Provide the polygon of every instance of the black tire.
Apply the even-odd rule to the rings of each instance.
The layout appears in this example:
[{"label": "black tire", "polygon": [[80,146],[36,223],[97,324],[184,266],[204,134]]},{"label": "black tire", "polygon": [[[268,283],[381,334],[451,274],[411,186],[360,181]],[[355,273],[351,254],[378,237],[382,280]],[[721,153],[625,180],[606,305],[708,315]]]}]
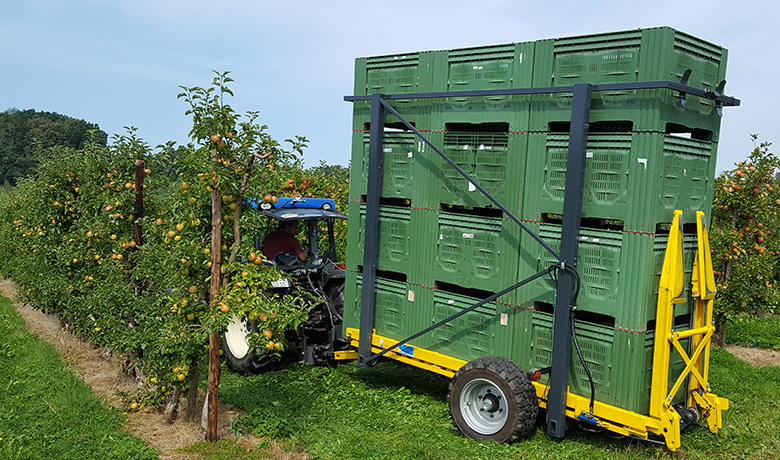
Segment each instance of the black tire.
[{"label": "black tire", "polygon": [[343,311],[344,300],[345,294],[345,284],[342,278],[341,282],[331,282],[326,290],[326,294],[331,303],[339,312]]},{"label": "black tire", "polygon": [[530,436],[535,432],[538,413],[538,402],[534,386],[521,367],[509,359],[495,356],[477,358],[463,366],[455,375],[450,383],[448,396],[449,410],[454,424],[463,435],[478,440],[490,440],[502,443],[511,443]]},{"label": "black tire", "polygon": [[277,368],[277,363],[262,350],[250,346],[246,339],[247,334],[253,332],[257,332],[257,321],[251,321],[241,318],[237,315],[233,314],[227,330],[223,333],[222,338],[225,360],[228,368],[234,372],[246,375],[256,375]]}]

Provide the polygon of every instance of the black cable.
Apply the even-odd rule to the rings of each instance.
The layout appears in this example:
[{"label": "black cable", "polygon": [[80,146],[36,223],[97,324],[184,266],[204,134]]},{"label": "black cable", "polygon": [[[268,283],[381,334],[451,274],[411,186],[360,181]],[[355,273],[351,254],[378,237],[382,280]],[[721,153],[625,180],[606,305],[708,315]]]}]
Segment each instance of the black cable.
[{"label": "black cable", "polygon": [[575,290],[571,304],[570,317],[571,336],[579,358],[588,378],[591,389],[591,392],[589,404],[589,413],[592,417],[594,412],[595,390],[595,386],[592,375],[581,351],[576,333],[575,320],[577,301],[580,290],[580,279],[576,269],[569,265],[564,265],[563,269],[572,274],[575,280]]},{"label": "black cable", "polygon": [[591,389],[591,393],[590,397],[589,408],[590,415],[592,416],[594,412],[595,386],[592,376],[584,358],[578,342],[577,336],[575,330],[575,309],[572,309],[570,314],[571,328],[571,333],[574,345],[578,354],[579,358],[588,378]]}]

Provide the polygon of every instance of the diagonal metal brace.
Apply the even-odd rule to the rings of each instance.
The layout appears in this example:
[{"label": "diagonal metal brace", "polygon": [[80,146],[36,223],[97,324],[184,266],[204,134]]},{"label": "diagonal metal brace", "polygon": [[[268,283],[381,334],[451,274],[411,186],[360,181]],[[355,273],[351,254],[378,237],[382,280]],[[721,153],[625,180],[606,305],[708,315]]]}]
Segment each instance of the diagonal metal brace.
[{"label": "diagonal metal brace", "polygon": [[369,363],[381,357],[387,353],[429,332],[466,314],[510,292],[559,268],[559,265],[553,265],[499,292],[494,294],[459,312],[401,341],[400,341],[376,354],[372,355],[365,359],[365,363]]},{"label": "diagonal metal brace", "polygon": [[551,247],[528,227],[517,217],[486,190],[474,179],[454,162],[435,145],[431,142],[418,130],[383,99],[380,101],[384,106],[384,108],[395,116],[410,130],[438,154],[443,159],[462,176],[472,184],[481,193],[487,198],[508,217],[517,224],[547,251],[556,258],[556,260],[561,261],[560,254]]}]

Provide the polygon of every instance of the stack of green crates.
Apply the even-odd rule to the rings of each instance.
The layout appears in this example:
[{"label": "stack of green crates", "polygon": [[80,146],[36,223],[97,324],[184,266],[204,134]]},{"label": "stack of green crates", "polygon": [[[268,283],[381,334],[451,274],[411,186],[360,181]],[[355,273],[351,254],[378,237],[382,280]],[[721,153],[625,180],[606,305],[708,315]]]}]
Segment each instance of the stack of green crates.
[{"label": "stack of green crates", "polygon": [[[628,231],[654,235],[658,224],[671,222],[675,210],[682,210],[684,223],[695,223],[695,212],[699,210],[709,212],[713,197],[716,162],[716,143],[663,133],[645,132],[623,132],[619,133],[591,133],[588,137],[582,214],[584,219],[614,221]],[[568,133],[533,133],[529,144],[526,167],[529,172],[524,183],[525,195],[523,217],[531,221],[544,221],[547,214],[560,215],[563,211],[566,167],[568,151]]]},{"label": "stack of green crates", "polygon": [[[680,82],[688,69],[692,70],[686,83],[697,88],[716,90],[720,82],[725,80],[727,52],[724,48],[667,27],[655,28],[536,41],[533,87],[565,86],[581,83],[604,84],[667,80]],[[595,94],[591,104],[591,123],[625,121],[632,123],[634,130],[663,132],[673,127],[693,129],[706,132],[716,141],[721,119],[716,115],[714,102],[703,98],[687,96],[687,109],[683,109],[676,93],[668,90],[637,91],[612,91]],[[568,122],[571,105],[571,94],[560,93],[535,97],[532,110],[532,130],[545,131],[550,122]]]},{"label": "stack of green crates", "polygon": [[[576,329],[586,362],[595,379],[597,400],[639,413],[648,411],[658,284],[669,227],[675,209],[683,210],[686,280],[688,284],[697,244],[694,225],[696,210],[710,215],[720,121],[713,101],[664,89],[593,92],[586,162],[578,267],[582,284],[578,300]],[[399,341],[555,263],[555,259],[420,139],[404,128],[396,117],[386,117],[375,311],[376,333]],[[727,52],[724,48],[667,27],[477,47],[361,58],[356,61],[355,95],[439,92],[671,80],[714,91],[725,77]],[[446,97],[433,99],[390,100],[390,105],[510,211],[555,249],[559,250],[572,100],[571,92],[527,96]],[[414,340],[411,344],[467,361],[486,355],[504,355],[526,368],[550,366],[556,280],[546,276],[516,290]],[[359,328],[368,168],[370,102],[354,104],[345,326]],[[577,354],[573,352],[570,385],[572,391],[589,397],[590,386]],[[675,328],[688,328],[693,304],[690,300],[675,307]],[[681,357],[673,355],[673,373],[684,368]]]}]

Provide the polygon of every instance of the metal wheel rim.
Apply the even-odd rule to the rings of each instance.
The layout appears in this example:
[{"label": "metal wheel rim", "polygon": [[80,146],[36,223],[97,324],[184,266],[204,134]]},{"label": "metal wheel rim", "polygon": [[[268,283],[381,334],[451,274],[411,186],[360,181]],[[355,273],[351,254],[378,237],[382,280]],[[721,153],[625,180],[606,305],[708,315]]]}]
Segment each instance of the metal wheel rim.
[{"label": "metal wheel rim", "polygon": [[459,403],[462,416],[470,428],[482,435],[491,435],[497,433],[505,426],[508,417],[507,402],[505,395],[493,382],[485,379],[473,379],[465,385],[459,396]]},{"label": "metal wheel rim", "polygon": [[249,332],[248,327],[248,322],[235,314],[232,314],[230,322],[225,333],[225,341],[232,355],[239,359],[244,358],[249,352],[250,346],[246,338]]}]

